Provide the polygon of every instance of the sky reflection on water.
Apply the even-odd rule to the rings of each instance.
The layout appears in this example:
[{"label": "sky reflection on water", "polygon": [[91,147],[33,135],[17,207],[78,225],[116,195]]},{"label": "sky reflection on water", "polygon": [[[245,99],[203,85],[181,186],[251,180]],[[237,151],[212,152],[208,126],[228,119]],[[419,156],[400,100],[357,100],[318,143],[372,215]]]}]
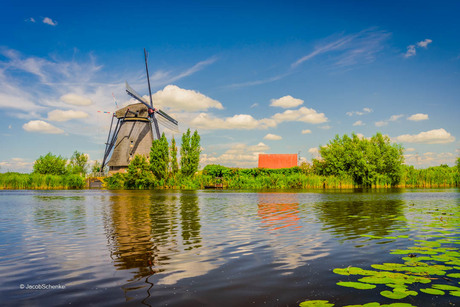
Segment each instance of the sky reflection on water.
[{"label": "sky reflection on water", "polygon": [[[371,262],[378,258],[383,261],[395,257],[386,252],[401,245],[393,240],[375,242],[360,235],[386,236],[395,231],[402,231],[408,222],[428,216],[423,210],[414,214],[414,208],[425,208],[439,203],[446,207],[459,206],[458,190],[418,191],[346,191],[303,193],[183,191],[0,191],[0,268],[0,300],[6,304],[79,305],[87,304],[108,305],[128,303],[150,305],[261,305],[265,302],[274,305],[297,305],[302,299],[333,295],[341,298],[342,303],[358,303],[346,294],[348,289],[335,289],[336,277],[331,272],[332,268]],[[19,284],[66,284],[64,290],[19,290]]]}]

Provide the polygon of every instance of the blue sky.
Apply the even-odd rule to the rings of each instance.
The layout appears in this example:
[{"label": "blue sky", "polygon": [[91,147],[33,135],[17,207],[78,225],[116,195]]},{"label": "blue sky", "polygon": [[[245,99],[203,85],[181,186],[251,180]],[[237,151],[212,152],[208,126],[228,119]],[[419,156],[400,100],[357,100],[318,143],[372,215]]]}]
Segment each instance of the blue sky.
[{"label": "blue sky", "polygon": [[112,111],[116,109],[112,92],[119,106],[131,103],[124,90],[125,79],[141,94],[148,94],[143,61],[143,47],[149,51],[149,63],[154,103],[180,121],[180,130],[197,129],[202,137],[203,152],[201,165],[217,163],[229,166],[256,167],[258,153],[300,153],[301,158],[309,161],[317,155],[318,146],[324,145],[337,134],[354,133],[369,137],[380,131],[405,147],[406,163],[420,167],[454,163],[460,149],[460,36],[459,1],[196,1],[68,1],[8,1],[3,1],[0,19],[0,129],[3,145],[0,154],[0,171],[30,171],[36,158],[49,152],[68,157],[76,150],[87,153],[91,160],[101,160],[111,116],[97,111]]}]

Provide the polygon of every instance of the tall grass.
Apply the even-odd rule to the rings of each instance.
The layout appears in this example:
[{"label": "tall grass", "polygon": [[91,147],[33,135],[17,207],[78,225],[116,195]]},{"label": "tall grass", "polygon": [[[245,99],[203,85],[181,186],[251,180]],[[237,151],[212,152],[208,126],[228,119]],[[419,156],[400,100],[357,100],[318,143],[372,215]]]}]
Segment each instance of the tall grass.
[{"label": "tall grass", "polygon": [[29,174],[16,173],[12,172],[6,173],[0,173],[0,189],[81,189],[85,187],[85,179],[81,176],[72,174],[66,175],[45,175],[33,173]]}]

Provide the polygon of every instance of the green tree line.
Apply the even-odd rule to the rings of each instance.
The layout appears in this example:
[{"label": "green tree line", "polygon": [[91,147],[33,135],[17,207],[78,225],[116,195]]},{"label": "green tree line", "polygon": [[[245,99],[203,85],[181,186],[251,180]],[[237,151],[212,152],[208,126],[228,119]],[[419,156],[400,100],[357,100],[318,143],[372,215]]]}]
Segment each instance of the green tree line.
[{"label": "green tree line", "polygon": [[180,165],[178,161],[177,154],[178,149],[174,138],[173,137],[170,145],[164,133],[159,140],[153,140],[148,160],[144,155],[137,155],[131,160],[126,173],[118,173],[105,179],[106,187],[114,189],[119,189],[123,188],[134,189],[165,188],[200,188],[194,184],[193,178],[198,170],[201,148],[200,144],[201,138],[196,130],[193,135],[189,129],[182,135],[180,153]]}]

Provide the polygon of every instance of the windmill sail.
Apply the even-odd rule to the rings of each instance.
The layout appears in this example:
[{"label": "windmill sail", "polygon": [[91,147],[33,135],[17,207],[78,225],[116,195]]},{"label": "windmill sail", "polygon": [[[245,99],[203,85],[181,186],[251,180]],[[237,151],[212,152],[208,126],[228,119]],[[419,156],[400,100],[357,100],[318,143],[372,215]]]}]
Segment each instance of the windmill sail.
[{"label": "windmill sail", "polygon": [[[158,121],[160,123],[165,127],[175,132],[179,132],[178,127],[178,121],[173,118],[163,111],[159,109],[154,109],[155,114],[158,115],[156,118]],[[150,109],[151,108],[147,100],[136,92],[126,81],[126,92],[132,97],[139,101],[145,105]]]}]

